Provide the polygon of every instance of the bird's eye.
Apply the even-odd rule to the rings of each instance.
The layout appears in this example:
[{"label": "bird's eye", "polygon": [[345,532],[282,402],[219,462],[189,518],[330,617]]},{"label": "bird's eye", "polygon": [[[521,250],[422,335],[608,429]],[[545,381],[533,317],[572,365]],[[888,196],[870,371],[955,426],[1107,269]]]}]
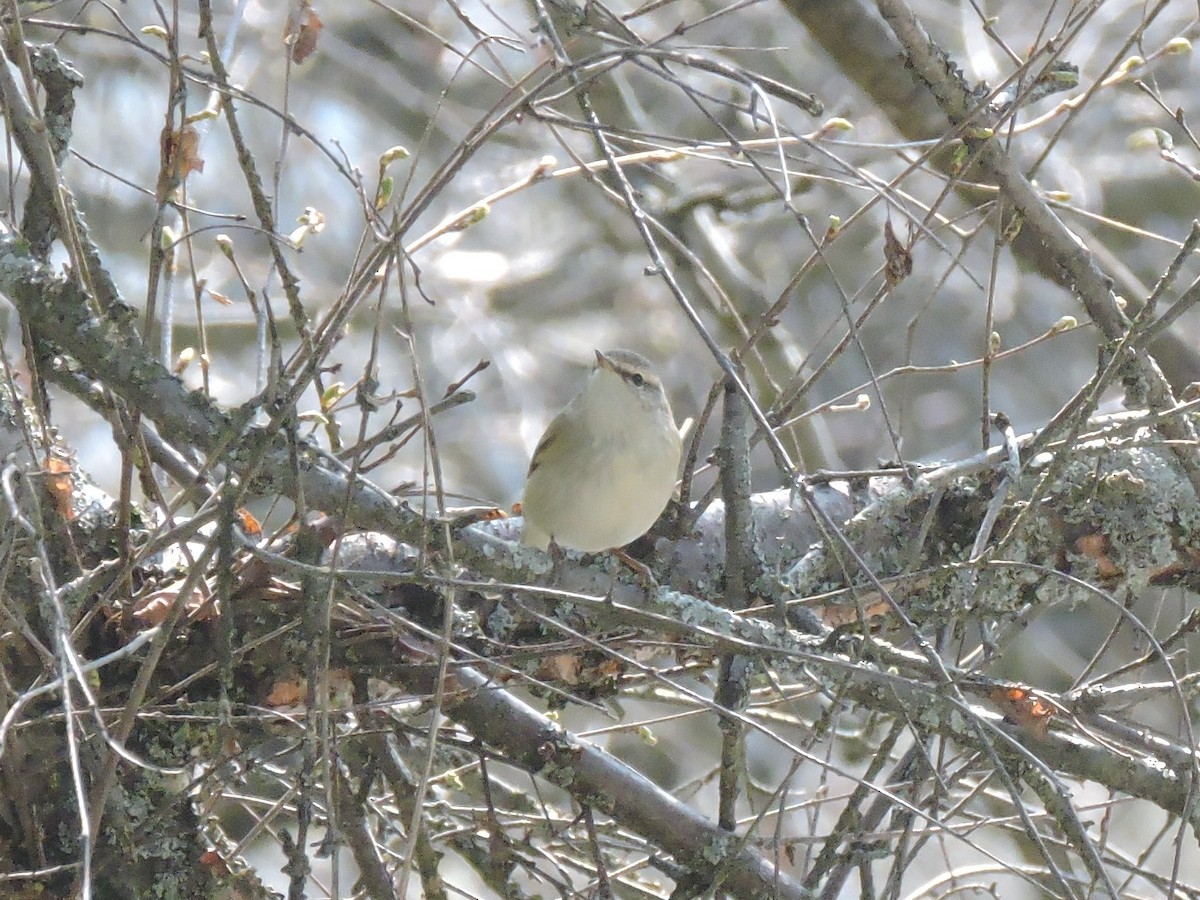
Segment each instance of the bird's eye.
[{"label": "bird's eye", "polygon": [[639,388],[645,386],[645,378],[640,373],[634,373],[630,379],[634,386]]}]

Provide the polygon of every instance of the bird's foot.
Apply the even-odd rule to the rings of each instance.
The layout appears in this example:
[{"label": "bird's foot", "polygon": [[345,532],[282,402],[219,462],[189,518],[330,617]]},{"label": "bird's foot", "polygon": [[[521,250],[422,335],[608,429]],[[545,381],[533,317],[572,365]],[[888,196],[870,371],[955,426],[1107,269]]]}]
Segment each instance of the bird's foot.
[{"label": "bird's foot", "polygon": [[649,592],[657,589],[659,585],[649,566],[635,559],[619,547],[612,551],[619,560],[632,570],[640,586]]}]

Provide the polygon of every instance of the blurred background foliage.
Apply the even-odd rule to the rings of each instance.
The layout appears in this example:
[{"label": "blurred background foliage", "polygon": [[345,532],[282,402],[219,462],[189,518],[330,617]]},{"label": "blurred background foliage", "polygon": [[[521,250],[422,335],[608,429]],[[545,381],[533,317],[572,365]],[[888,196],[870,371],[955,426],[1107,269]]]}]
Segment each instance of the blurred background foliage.
[{"label": "blurred background foliage", "polygon": [[[723,348],[739,348],[774,307],[770,326],[747,359],[750,384],[765,410],[789,387],[807,386],[791,415],[823,409],[781,435],[808,471],[969,456],[982,448],[981,420],[1003,410],[1021,432],[1044,424],[1095,371],[1100,340],[1068,288],[998,220],[988,188],[955,171],[946,122],[910,80],[895,44],[871,7],[851,2],[623,0],[574,6],[552,0],[406,0],[321,4],[316,50],[296,63],[284,41],[296,3],[222,3],[216,18],[232,80],[246,93],[236,104],[283,233],[306,215],[323,225],[286,252],[314,322],[343,298],[394,214],[407,224],[398,241],[414,250],[404,269],[364,296],[326,360],[325,386],[375,378],[385,417],[398,401],[402,417],[418,410],[416,371],[430,400],[486,359],[491,365],[468,381],[476,400],[433,420],[446,489],[505,506],[518,499],[529,455],[548,418],[575,392],[596,348],[634,347],[660,364],[679,418],[699,415],[719,372],[699,332],[661,277],[611,179],[569,168],[603,158],[569,82],[562,77],[461,156],[476,127],[562,67],[536,19],[551,16],[572,60],[597,59],[585,88],[616,152],[687,151],[629,165],[626,172],[702,325]],[[1003,85],[1034,53],[1078,66],[1078,86],[1024,106],[1000,127],[1006,143],[1131,303],[1148,297],[1200,207],[1200,178],[1162,155],[1160,128],[1194,166],[1200,156],[1185,127],[1197,80],[1195,3],[912,0],[918,16],[972,84]],[[170,26],[192,71],[207,73],[194,5],[49,3],[24,20],[29,39],[54,42],[84,75],[66,176],[128,301],[144,309],[160,144],[172,79],[159,27]],[[266,364],[246,286],[275,310],[288,355],[301,348],[222,117],[196,120],[203,169],[187,178],[172,277],[159,297],[152,337],[172,364],[183,349],[208,346],[208,389],[230,406],[255,396]],[[1104,625],[1075,611],[1054,611],[1004,661],[1018,678],[1067,683],[1103,637]],[[707,791],[678,748],[697,739],[696,717],[657,727],[659,747],[618,734],[611,746],[687,797]],[[70,398],[57,400],[56,417],[88,470],[115,491],[119,456],[107,425]],[[1178,321],[1158,357],[1177,389],[1197,379],[1198,322],[1194,313]],[[416,438],[371,476],[386,487],[430,484],[429,445]],[[851,764],[878,742],[869,714],[845,713],[836,756]],[[821,115],[748,88],[750,72],[820,98]],[[781,779],[790,760],[751,734],[751,771],[765,783]],[[912,253],[912,273],[884,291],[886,225]],[[394,192],[375,223],[366,214],[379,187],[381,154],[399,144],[412,154],[388,167]],[[497,192],[516,187],[471,224],[422,243],[421,237]],[[325,418],[349,437],[360,427],[352,392]],[[184,81],[189,114],[216,106],[202,76]],[[763,450],[756,452],[755,488],[778,487],[779,474]],[[584,731],[590,712],[569,709],[563,723]],[[663,50],[660,59],[616,52],[637,44]],[[244,283],[215,240],[228,234]],[[182,373],[193,387],[205,384],[195,360]],[[10,323],[5,336],[19,357],[20,331]],[[868,310],[850,342],[846,322]],[[1189,260],[1177,283],[1192,281],[1198,268]],[[329,432],[314,416],[309,426],[319,441]],[[321,407],[314,387],[301,408]],[[688,52],[713,65],[689,65]]]},{"label": "blurred background foliage", "polygon": [[[773,78],[819,97],[826,110],[819,118],[775,98],[752,100],[746,86],[714,72],[628,61],[606,67],[587,87],[620,153],[773,137],[801,136],[782,149],[764,145],[741,156],[717,150],[628,169],[644,208],[688,250],[670,258],[706,328],[727,348],[740,344],[738,319],[751,327],[782,295],[787,302],[749,369],[765,408],[781,386],[813,373],[880,285],[885,220],[906,244],[931,203],[938,211],[913,246],[913,272],[865,320],[858,337],[814,383],[796,412],[865,393],[871,408],[816,416],[801,454],[810,467],[867,467],[881,459],[948,459],[979,449],[983,375],[980,365],[890,376],[877,396],[869,381],[899,367],[937,367],[980,360],[994,331],[1003,350],[1045,334],[1063,315],[1082,315],[1070,293],[996,243],[989,208],[946,193],[946,175],[923,158],[944,127],[910,96],[915,89],[869,11],[846,4],[683,2],[607,4],[642,41]],[[662,364],[679,417],[696,416],[718,371],[694,329],[657,276],[626,209],[593,178],[575,174],[517,190],[470,228],[439,238],[412,255],[411,342],[400,334],[399,292],[359,306],[329,361],[342,367],[329,381],[354,382],[373,340],[379,340],[379,394],[411,391],[413,350],[434,393],[486,358],[493,366],[470,382],[478,400],[437,421],[447,486],[464,494],[508,505],[518,497],[529,452],[552,412],[574,392],[595,347],[633,346]],[[297,65],[283,46],[289,11],[284,4],[247,3],[217,11],[232,79],[257,100],[238,107],[284,231],[310,206],[322,214],[325,228],[290,253],[310,316],[317,317],[346,289],[365,236],[362,195],[334,159],[376,188],[380,153],[402,144],[413,156],[389,168],[397,187],[389,210],[403,208],[465,136],[522,82],[552,70],[552,54],[526,2],[327,3],[316,52]],[[1197,74],[1194,54],[1163,49],[1195,28],[1196,7],[1186,2],[1166,3],[1148,23],[1144,3],[1051,4],[1035,11],[1023,2],[930,3],[915,9],[971,82],[1003,83],[1016,69],[1012,58],[1055,38],[1059,56],[1080,68],[1079,87],[1024,108],[1010,144],[1046,191],[1061,192],[1060,213],[1116,277],[1120,295],[1145,297],[1194,216],[1200,185],[1162,160],[1146,129],[1179,130],[1166,111],[1185,105]],[[145,304],[148,236],[169,78],[153,6],[54,3],[27,26],[31,39],[53,39],[85,76],[68,175],[129,302]],[[214,235],[229,234],[250,286],[287,316],[228,136],[219,118],[197,122],[204,169],[187,180],[191,240],[178,249],[167,302],[174,306],[171,351],[198,344],[197,326],[207,329],[213,391],[227,403],[251,397],[258,354],[250,305]],[[449,216],[527,177],[549,155],[559,168],[601,157],[565,84],[560,98],[507,122],[446,179],[403,240],[408,243]],[[989,374],[992,409],[1005,411],[1022,431],[1045,421],[1094,370],[1096,335],[1085,326],[994,362]],[[549,4],[575,60],[620,45],[600,3],[572,14]],[[111,450],[104,427],[85,413],[71,432],[102,479]],[[415,441],[376,476],[384,485],[423,481],[423,449]],[[199,62],[204,53],[190,3],[177,9],[181,53]],[[204,84],[187,84],[187,110],[194,113],[213,102]],[[762,452],[755,487],[774,487],[779,478]],[[848,224],[816,255],[815,245],[834,219]],[[854,126],[807,140],[835,115]],[[1102,88],[1097,82],[1123,63],[1130,76]],[[1195,346],[1195,320],[1177,326],[1186,343]],[[1078,109],[1047,114],[1090,91]],[[307,131],[301,136],[283,125],[282,113]],[[213,301],[210,290],[232,298],[229,307]],[[184,375],[201,384],[195,364]]]}]

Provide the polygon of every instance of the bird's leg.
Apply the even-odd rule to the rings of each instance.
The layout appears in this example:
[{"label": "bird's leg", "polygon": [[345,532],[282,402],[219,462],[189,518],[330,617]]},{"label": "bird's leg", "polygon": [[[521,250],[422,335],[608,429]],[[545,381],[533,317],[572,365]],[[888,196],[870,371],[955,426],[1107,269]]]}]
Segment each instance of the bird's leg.
[{"label": "bird's leg", "polygon": [[622,548],[614,548],[612,551],[619,560],[632,570],[639,584],[647,591],[655,590],[659,586],[649,566],[633,558]]}]

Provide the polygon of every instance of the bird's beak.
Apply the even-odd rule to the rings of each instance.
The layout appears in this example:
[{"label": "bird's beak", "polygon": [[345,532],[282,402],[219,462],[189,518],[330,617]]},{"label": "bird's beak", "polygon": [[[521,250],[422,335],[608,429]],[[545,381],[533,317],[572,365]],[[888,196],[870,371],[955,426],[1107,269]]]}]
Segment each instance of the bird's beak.
[{"label": "bird's beak", "polygon": [[597,349],[595,352],[596,356],[596,361],[597,367],[606,369],[617,374],[617,369],[611,360],[601,351]]}]

